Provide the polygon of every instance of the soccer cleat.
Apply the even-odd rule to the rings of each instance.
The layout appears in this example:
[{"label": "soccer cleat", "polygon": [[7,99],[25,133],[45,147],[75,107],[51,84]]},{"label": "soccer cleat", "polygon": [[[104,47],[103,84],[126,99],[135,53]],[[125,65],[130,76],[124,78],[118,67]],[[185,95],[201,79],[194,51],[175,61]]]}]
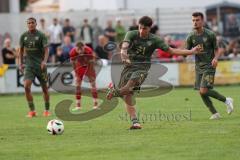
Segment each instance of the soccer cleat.
[{"label": "soccer cleat", "polygon": [[94,103],[93,109],[99,109],[98,104],[99,103],[95,102]]},{"label": "soccer cleat", "polygon": [[229,97],[227,97],[225,103],[227,107],[227,113],[230,114],[233,112],[234,108],[233,103],[233,99]]},{"label": "soccer cleat", "polygon": [[139,124],[141,123],[134,123],[130,128],[130,130],[138,129],[142,129],[141,125]]},{"label": "soccer cleat", "polygon": [[51,115],[50,111],[46,110],[43,112],[43,116],[45,117],[49,117]]},{"label": "soccer cleat", "polygon": [[100,109],[98,106],[93,106],[94,111],[95,110]]},{"label": "soccer cleat", "polygon": [[109,100],[111,100],[113,98],[114,94],[114,89],[115,91],[113,84],[114,83],[110,83],[108,86],[106,99],[107,98]]},{"label": "soccer cleat", "polygon": [[38,116],[37,115],[36,111],[29,111],[26,117],[30,118],[34,117]]},{"label": "soccer cleat", "polygon": [[70,111],[77,112],[75,111],[79,111],[83,108],[80,107],[76,107],[74,108]]},{"label": "soccer cleat", "polygon": [[218,113],[214,113],[216,114],[212,114],[212,116],[208,119],[213,120],[217,120],[221,118],[220,114]]}]

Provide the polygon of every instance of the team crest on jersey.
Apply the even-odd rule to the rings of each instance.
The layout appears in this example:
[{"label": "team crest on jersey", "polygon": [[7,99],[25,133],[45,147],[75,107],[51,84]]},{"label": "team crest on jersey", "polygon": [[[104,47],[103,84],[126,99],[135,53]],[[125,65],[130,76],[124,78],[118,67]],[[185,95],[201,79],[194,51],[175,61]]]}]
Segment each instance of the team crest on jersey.
[{"label": "team crest on jersey", "polygon": [[35,37],[35,40],[39,40],[39,37]]},{"label": "team crest on jersey", "polygon": [[151,40],[150,42],[149,40],[147,43],[148,46],[151,46],[152,44]]},{"label": "team crest on jersey", "polygon": [[27,37],[24,37],[25,42],[27,39]]},{"label": "team crest on jersey", "polygon": [[196,42],[195,38],[194,40],[193,38],[192,43],[195,44]]},{"label": "team crest on jersey", "polygon": [[207,37],[203,37],[204,44],[206,41],[207,43]]}]

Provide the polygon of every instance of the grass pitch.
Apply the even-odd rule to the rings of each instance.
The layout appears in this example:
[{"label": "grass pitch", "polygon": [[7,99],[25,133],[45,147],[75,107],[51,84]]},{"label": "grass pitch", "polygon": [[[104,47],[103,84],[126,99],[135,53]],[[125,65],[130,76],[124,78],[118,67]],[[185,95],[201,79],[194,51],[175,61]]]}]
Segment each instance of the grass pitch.
[{"label": "grass pitch", "polygon": [[[152,98],[145,98],[137,99],[137,107],[139,116],[143,126],[143,130],[138,130],[132,131],[128,130],[130,123],[121,100],[117,108],[105,115],[96,119],[84,122],[76,122],[64,121],[65,131],[63,135],[57,136],[49,135],[46,130],[47,122],[51,119],[57,118],[53,115],[47,119],[41,116],[43,109],[42,95],[36,93],[34,96],[35,103],[39,117],[30,119],[25,117],[27,110],[26,103],[24,95],[9,95],[0,97],[0,160],[50,160],[54,159],[61,160],[199,160],[237,160],[240,156],[239,147],[240,149],[240,122],[239,112],[240,103],[240,86],[228,86],[224,87],[217,87],[214,89],[227,96],[231,96],[234,100],[235,110],[231,116],[227,115],[225,105],[219,101],[213,100],[217,109],[222,116],[222,119],[215,121],[209,120],[210,113],[203,103],[199,95],[191,88],[178,88],[165,95]],[[52,110],[57,103],[65,98],[74,100],[74,96],[59,94],[51,94],[51,101]],[[83,103],[84,111],[90,109],[92,102],[91,98],[83,97]]]}]

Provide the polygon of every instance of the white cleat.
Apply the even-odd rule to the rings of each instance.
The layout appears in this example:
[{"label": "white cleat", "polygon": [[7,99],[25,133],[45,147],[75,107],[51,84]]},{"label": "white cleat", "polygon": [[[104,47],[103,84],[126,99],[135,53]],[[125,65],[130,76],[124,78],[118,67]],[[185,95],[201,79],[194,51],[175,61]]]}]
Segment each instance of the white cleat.
[{"label": "white cleat", "polygon": [[216,114],[212,114],[212,116],[208,119],[213,120],[217,120],[221,118],[220,114],[218,113],[214,113]]},{"label": "white cleat", "polygon": [[79,111],[83,108],[80,107],[76,107],[74,108],[70,111],[77,112],[75,111]]},{"label": "white cleat", "polygon": [[233,112],[234,108],[233,103],[233,99],[229,97],[227,97],[225,103],[227,107],[227,113],[230,114]]},{"label": "white cleat", "polygon": [[100,110],[99,106],[95,105],[93,106],[93,110]]}]

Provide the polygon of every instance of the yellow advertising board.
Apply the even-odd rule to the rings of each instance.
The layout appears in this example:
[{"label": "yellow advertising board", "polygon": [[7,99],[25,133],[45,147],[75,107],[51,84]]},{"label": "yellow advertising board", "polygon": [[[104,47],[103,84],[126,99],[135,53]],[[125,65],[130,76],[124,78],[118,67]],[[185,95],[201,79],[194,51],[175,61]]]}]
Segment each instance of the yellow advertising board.
[{"label": "yellow advertising board", "polygon": [[[240,82],[240,61],[220,61],[218,64],[215,76],[215,84],[222,84],[220,85],[229,84],[239,84]],[[193,63],[180,63],[179,66],[179,80],[180,86],[193,85],[194,85],[195,79],[195,64]]]}]

